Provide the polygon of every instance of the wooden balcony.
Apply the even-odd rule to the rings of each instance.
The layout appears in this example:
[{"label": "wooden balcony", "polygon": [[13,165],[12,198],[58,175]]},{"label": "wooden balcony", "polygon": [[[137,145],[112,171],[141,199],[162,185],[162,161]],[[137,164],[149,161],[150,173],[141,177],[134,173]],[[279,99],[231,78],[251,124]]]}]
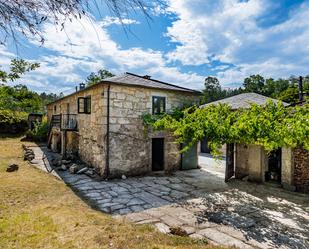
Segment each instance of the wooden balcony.
[{"label": "wooden balcony", "polygon": [[77,114],[62,114],[61,123],[61,130],[78,131],[78,127]]},{"label": "wooden balcony", "polygon": [[50,129],[54,127],[60,128],[61,130],[74,131],[78,131],[78,125],[77,118],[77,114],[58,114],[56,115],[52,115],[52,117],[50,123]]}]

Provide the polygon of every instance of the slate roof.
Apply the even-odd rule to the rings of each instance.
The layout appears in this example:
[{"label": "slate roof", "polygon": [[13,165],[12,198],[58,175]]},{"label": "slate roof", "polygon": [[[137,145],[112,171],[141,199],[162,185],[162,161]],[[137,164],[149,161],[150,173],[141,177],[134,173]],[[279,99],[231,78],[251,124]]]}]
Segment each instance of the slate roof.
[{"label": "slate roof", "polygon": [[151,78],[150,76],[142,76],[126,72],[124,74],[107,78],[100,82],[100,83],[92,85],[81,90],[79,90],[47,104],[47,106],[53,104],[66,98],[87,90],[91,88],[95,87],[100,84],[119,84],[119,85],[142,87],[158,89],[164,90],[177,91],[190,93],[195,94],[200,96],[201,92],[196,90],[191,89],[182,87],[168,83],[152,79]]},{"label": "slate roof", "polygon": [[146,75],[147,76],[141,76],[127,72],[123,74],[122,75],[110,77],[103,80],[102,83],[106,82],[111,83],[127,85],[132,86],[138,86],[150,88],[154,88],[166,90],[178,91],[194,93],[199,93],[201,92],[191,89],[182,87],[168,83],[157,80],[151,79],[151,77]]},{"label": "slate roof", "polygon": [[[220,100],[208,103],[204,105],[200,106],[200,108],[206,107],[206,106],[214,104],[220,104],[218,103],[224,104],[228,104],[234,110],[241,108],[249,108],[251,103],[252,104],[263,105],[269,100],[273,101],[274,103],[278,103],[279,101],[275,99],[264,96],[260,94],[254,93],[243,93],[237,95]],[[287,106],[290,104],[283,102],[283,106]]]}]

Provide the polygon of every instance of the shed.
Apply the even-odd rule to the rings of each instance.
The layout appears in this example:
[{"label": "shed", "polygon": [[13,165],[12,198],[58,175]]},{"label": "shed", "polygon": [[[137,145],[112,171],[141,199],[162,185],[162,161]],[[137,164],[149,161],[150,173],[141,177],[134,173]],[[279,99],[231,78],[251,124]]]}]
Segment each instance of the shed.
[{"label": "shed", "polygon": [[[256,145],[230,144],[226,146],[226,174],[225,179],[226,181],[233,177],[241,179],[245,177],[252,181],[260,182],[271,181],[281,183],[292,176],[287,177],[283,174],[286,172],[292,171],[284,167],[289,167],[286,163],[282,163],[285,159],[285,154],[282,153],[286,151],[286,149],[280,149],[267,154],[263,148],[263,147]],[[211,105],[226,104],[230,106],[233,110],[250,108],[251,104],[264,105],[269,101],[277,103],[281,101],[255,93],[243,93],[234,96],[202,105],[201,108]],[[201,148],[208,147],[201,141]],[[282,102],[284,106],[288,106],[288,103]],[[208,141],[204,139],[204,143]]]},{"label": "shed", "polygon": [[28,125],[30,130],[34,129],[34,126],[35,122],[42,122],[43,116],[43,114],[34,113],[30,113],[28,116]]}]

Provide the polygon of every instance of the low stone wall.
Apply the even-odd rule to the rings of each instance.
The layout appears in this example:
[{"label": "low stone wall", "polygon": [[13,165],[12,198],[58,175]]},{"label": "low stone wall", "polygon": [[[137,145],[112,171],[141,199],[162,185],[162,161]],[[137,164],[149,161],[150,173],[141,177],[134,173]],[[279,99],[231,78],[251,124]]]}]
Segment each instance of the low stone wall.
[{"label": "low stone wall", "polygon": [[79,136],[78,132],[72,131],[68,131],[66,135],[67,135],[66,140],[66,152],[67,154],[78,155],[79,147]]},{"label": "low stone wall", "polygon": [[51,132],[52,136],[51,141],[51,150],[54,152],[61,152],[61,132],[59,128],[54,127]]},{"label": "low stone wall", "polygon": [[249,158],[249,147],[248,145],[240,144],[236,144],[236,159],[235,174],[235,178],[237,179],[241,179],[249,175],[249,168],[248,164]]},{"label": "low stone wall", "polygon": [[309,151],[301,148],[297,148],[293,150],[294,162],[294,185],[296,186],[296,190],[300,192],[302,192],[309,193]]}]

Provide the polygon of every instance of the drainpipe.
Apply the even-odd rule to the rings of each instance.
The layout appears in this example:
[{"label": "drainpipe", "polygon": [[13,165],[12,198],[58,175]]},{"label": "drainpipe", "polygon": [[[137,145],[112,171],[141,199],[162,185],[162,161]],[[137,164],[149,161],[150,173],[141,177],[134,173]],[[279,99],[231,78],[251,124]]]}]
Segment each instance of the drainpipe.
[{"label": "drainpipe", "polygon": [[109,161],[110,143],[109,135],[110,131],[110,84],[108,85],[107,96],[107,118],[106,135],[106,163],[104,171],[104,178],[108,178],[110,173],[109,165]]}]

